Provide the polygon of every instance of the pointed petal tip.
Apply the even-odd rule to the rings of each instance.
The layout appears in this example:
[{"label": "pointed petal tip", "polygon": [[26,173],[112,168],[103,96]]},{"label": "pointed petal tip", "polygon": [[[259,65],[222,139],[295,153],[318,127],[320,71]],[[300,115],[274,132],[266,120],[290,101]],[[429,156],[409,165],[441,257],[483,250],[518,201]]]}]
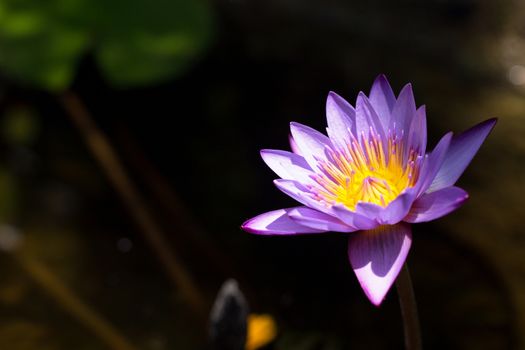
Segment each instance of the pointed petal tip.
[{"label": "pointed petal tip", "polygon": [[487,136],[488,136],[497,123],[499,118],[493,117],[495,118],[491,118],[479,123],[473,127],[466,131],[467,132],[470,130],[475,129],[482,130],[486,130]]},{"label": "pointed petal tip", "polygon": [[466,191],[458,187],[453,186],[451,187],[445,188],[429,193],[424,194],[415,201],[410,211],[403,220],[404,221],[410,223],[416,223],[432,221],[449,214],[462,206],[468,200],[469,196]]},{"label": "pointed petal tip", "polygon": [[302,154],[297,145],[291,133],[290,133],[288,137],[288,139],[291,151],[296,154],[302,156]]},{"label": "pointed petal tip", "polygon": [[[269,157],[270,157],[277,152],[278,152],[278,150],[266,149],[261,149],[259,152],[260,155],[263,161],[268,165]],[[271,166],[270,167],[271,169]]]},{"label": "pointed petal tip", "polygon": [[268,231],[267,233],[264,229],[258,228],[257,227],[261,225],[258,225],[259,218],[258,216],[253,218],[252,218],[245,221],[243,223],[240,227],[242,230],[246,232],[251,234],[262,235],[268,235]]},{"label": "pointed petal tip", "polygon": [[327,96],[327,101],[326,103],[327,111],[335,106],[340,109],[346,114],[350,117],[352,113],[351,112],[353,111],[353,107],[349,104],[347,100],[337,93],[331,90],[330,90]]},{"label": "pointed petal tip", "polygon": [[381,291],[376,288],[370,288],[366,287],[366,282],[362,282],[359,278],[358,280],[359,282],[363,291],[368,299],[374,306],[379,308],[385,299],[389,289],[383,290],[381,290]]},{"label": "pointed petal tip", "polygon": [[251,225],[250,225],[253,220],[254,219],[249,219],[245,221],[244,221],[242,225],[240,227],[243,231],[254,234],[258,233],[258,231],[252,228]]},{"label": "pointed petal tip", "polygon": [[374,305],[379,306],[395,281],[402,267],[406,260],[411,244],[412,238],[410,225],[406,223],[400,223],[395,225],[386,225],[374,230],[361,232],[353,235],[349,238],[348,249],[348,256],[350,263],[365,294]]},{"label": "pointed petal tip", "polygon": [[373,85],[377,83],[381,83],[385,82],[385,83],[389,84],[388,80],[385,74],[383,73],[379,73],[381,74],[378,74],[374,81]]},{"label": "pointed petal tip", "polygon": [[330,90],[328,94],[327,99],[332,99],[337,101],[338,100],[342,101],[347,102],[345,98],[344,98],[339,94],[336,92],[332,90]]},{"label": "pointed petal tip", "polygon": [[286,208],[271,211],[259,215],[244,222],[241,226],[242,229],[249,233],[260,235],[292,235],[318,233],[325,232],[326,230],[315,229],[301,225],[292,220],[288,215],[289,212],[295,208]]},{"label": "pointed petal tip", "polygon": [[497,118],[492,118],[482,122],[455,136],[450,144],[445,160],[435,177],[432,183],[428,189],[428,192],[433,192],[454,185],[466,169],[494,127],[497,122]]},{"label": "pointed petal tip", "polygon": [[367,293],[365,290],[365,293],[368,298],[372,304],[376,307],[380,307],[386,296],[386,293],[379,294],[375,293]]},{"label": "pointed petal tip", "polygon": [[368,97],[363,91],[359,91],[356,100],[356,109],[358,103],[362,103],[364,101],[368,101],[369,99]]},{"label": "pointed petal tip", "polygon": [[282,153],[287,151],[272,149],[261,149],[259,152],[260,156],[264,159],[263,160],[267,157],[274,155],[276,153]]},{"label": "pointed petal tip", "polygon": [[293,138],[294,136],[294,130],[311,129],[313,129],[312,128],[306,125],[299,122],[291,121],[290,124],[290,128],[292,136]]},{"label": "pointed petal tip", "polygon": [[483,125],[485,125],[490,126],[491,130],[497,124],[498,120],[498,118],[496,117],[492,118],[491,118],[481,123]]},{"label": "pointed petal tip", "polygon": [[398,98],[405,94],[408,94],[413,95],[412,83],[408,83],[404,85],[400,92],[398,96]]}]

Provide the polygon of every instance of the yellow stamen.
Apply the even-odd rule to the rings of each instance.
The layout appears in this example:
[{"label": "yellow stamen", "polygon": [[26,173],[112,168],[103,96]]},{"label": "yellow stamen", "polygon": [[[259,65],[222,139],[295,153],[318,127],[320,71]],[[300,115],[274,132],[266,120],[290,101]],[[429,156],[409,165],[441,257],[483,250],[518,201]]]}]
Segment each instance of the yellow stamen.
[{"label": "yellow stamen", "polygon": [[419,172],[417,160],[418,154],[413,150],[405,153],[405,145],[394,135],[389,136],[385,151],[384,144],[372,131],[368,140],[365,135],[361,135],[361,142],[354,138],[349,143],[346,149],[331,153],[331,161],[320,162],[319,166],[321,170],[315,178],[318,185],[315,189],[317,197],[329,203],[340,203],[354,211],[358,202],[366,202],[376,204],[385,207],[398,196],[402,191],[415,185]]}]

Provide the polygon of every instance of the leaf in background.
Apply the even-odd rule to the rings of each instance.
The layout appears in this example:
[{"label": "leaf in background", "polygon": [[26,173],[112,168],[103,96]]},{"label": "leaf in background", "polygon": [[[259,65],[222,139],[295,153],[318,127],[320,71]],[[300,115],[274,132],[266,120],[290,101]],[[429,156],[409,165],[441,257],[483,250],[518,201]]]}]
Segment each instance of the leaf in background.
[{"label": "leaf in background", "polygon": [[109,2],[99,0],[100,9],[97,15],[99,32],[96,43],[96,57],[105,76],[113,84],[119,87],[129,87],[149,84],[166,80],[183,72],[202,52],[209,42],[211,31],[211,10],[205,1],[167,0],[131,0],[125,1],[117,0]]},{"label": "leaf in background", "polygon": [[3,0],[0,4],[0,65],[4,74],[14,77],[24,83],[48,90],[57,91],[66,88],[72,80],[78,59],[85,50],[88,41],[86,33],[74,16],[79,8],[80,1],[72,1],[66,6],[60,6],[65,3],[61,1],[33,1]]},{"label": "leaf in background", "polygon": [[87,50],[89,44],[95,51],[95,56],[103,73],[110,84],[120,87],[130,87],[150,84],[169,79],[182,73],[202,52],[209,42],[211,34],[211,9],[206,1],[166,0],[115,0],[111,1],[95,0],[45,0],[3,0],[0,4],[0,67],[3,73],[27,84],[52,91],[59,91],[68,87],[72,81],[78,61]]}]

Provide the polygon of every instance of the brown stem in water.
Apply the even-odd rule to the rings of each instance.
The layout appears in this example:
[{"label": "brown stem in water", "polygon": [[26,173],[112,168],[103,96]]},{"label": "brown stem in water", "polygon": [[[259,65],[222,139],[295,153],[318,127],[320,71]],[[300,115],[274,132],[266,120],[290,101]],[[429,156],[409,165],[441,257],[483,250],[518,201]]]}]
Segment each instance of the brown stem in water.
[{"label": "brown stem in water", "polygon": [[120,144],[123,148],[125,161],[129,163],[135,173],[141,176],[145,184],[154,196],[155,202],[159,204],[164,210],[167,215],[170,227],[177,229],[179,234],[175,237],[177,244],[181,246],[185,244],[188,248],[195,247],[200,256],[198,257],[208,261],[211,269],[221,274],[221,279],[233,276],[238,276],[239,274],[230,258],[219,250],[211,241],[207,239],[205,231],[194,218],[192,214],[181,200],[179,196],[167,180],[148,158],[131,133],[125,126],[121,126],[119,136]]},{"label": "brown stem in water", "polygon": [[180,291],[186,301],[200,317],[205,317],[205,299],[192,280],[190,276],[169,245],[161,229],[140,196],[139,192],[126,173],[116,153],[105,136],[96,125],[79,97],[72,92],[66,92],[60,96],[60,100],[70,118],[81,133],[89,149],[122,199],[130,213],[140,228],[142,233],[153,249],[162,263],[170,279]]},{"label": "brown stem in water", "polygon": [[107,321],[93,310],[77,296],[50,270],[40,262],[36,261],[28,255],[18,251],[13,251],[11,254],[14,258],[30,277],[35,282],[66,311],[70,314],[91,331],[110,348],[116,350],[137,350],[134,346]]}]

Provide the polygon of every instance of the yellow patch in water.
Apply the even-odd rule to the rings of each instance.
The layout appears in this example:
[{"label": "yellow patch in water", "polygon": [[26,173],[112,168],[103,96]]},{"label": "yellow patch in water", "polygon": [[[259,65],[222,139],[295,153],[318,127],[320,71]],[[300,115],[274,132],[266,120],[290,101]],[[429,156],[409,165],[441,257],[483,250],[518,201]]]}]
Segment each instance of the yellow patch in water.
[{"label": "yellow patch in water", "polygon": [[245,349],[248,350],[255,350],[260,348],[266,345],[275,339],[277,332],[277,328],[274,319],[270,315],[266,314],[250,314],[248,318],[248,324],[247,339]]}]

